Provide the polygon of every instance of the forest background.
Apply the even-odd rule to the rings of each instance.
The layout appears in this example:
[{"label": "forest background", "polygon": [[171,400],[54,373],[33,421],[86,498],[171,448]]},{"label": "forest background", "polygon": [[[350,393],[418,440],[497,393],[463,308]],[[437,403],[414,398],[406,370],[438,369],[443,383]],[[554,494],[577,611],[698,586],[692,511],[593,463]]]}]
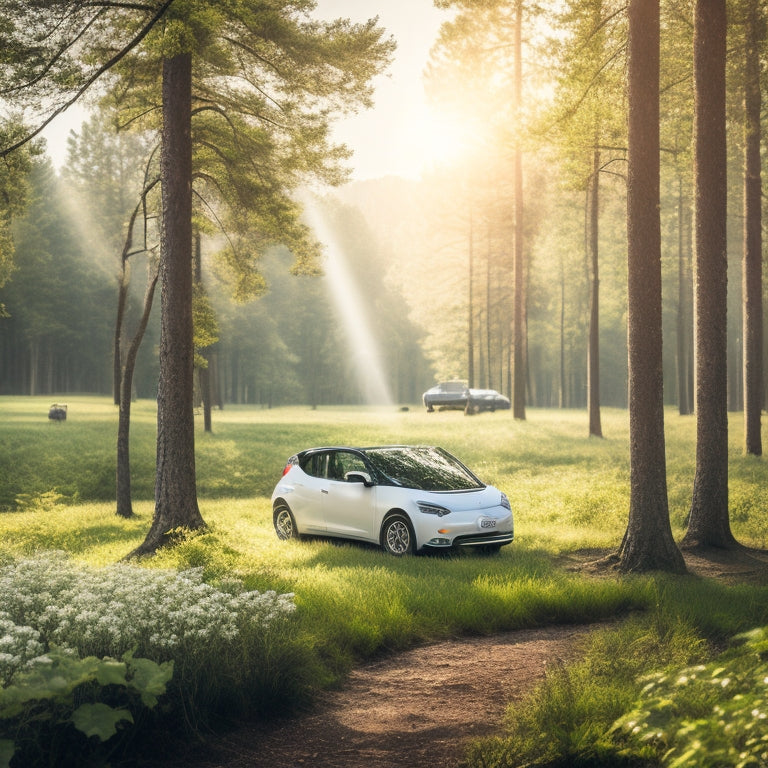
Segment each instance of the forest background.
[{"label": "forest background", "polygon": [[[600,396],[602,404],[623,407],[627,404],[626,143],[624,82],[626,17],[606,2],[547,5],[525,19],[522,103],[512,100],[513,6],[448,13],[423,76],[427,94],[442,122],[432,124],[442,154],[417,180],[391,176],[313,191],[323,222],[325,250],[347,274],[347,291],[358,295],[358,328],[347,328],[336,275],[295,277],[288,272],[294,257],[280,247],[264,251],[258,264],[266,289],[237,298],[227,266],[214,257],[223,243],[215,231],[202,235],[202,274],[215,316],[215,332],[198,341],[210,363],[216,404],[353,404],[372,399],[412,405],[435,380],[458,377],[512,395],[514,149],[521,144],[524,161],[524,282],[528,404],[535,406],[583,407],[587,401],[587,355],[592,287],[599,281]],[[111,393],[117,276],[126,223],[141,188],[143,164],[151,137],[116,131],[108,105],[92,105],[91,117],[69,140],[66,160],[57,172],[43,153],[34,162],[29,206],[15,225],[15,269],[0,295],[6,311],[0,334],[0,394]],[[691,115],[692,111],[691,10],[687,3],[662,3],[662,242],[665,400],[687,409],[692,400]],[[741,284],[743,111],[743,3],[733,3],[729,31],[729,223],[728,338],[729,408],[742,408]],[[133,387],[137,397],[154,397],[157,384],[158,313],[155,308],[139,356]],[[142,308],[146,256],[132,256],[132,283],[125,327],[135,327]],[[598,211],[599,280],[591,260],[590,205]],[[365,371],[375,364],[384,372],[386,395],[370,389]],[[599,167],[600,195],[597,203],[591,182]],[[598,29],[588,21],[598,10],[605,23]]]}]

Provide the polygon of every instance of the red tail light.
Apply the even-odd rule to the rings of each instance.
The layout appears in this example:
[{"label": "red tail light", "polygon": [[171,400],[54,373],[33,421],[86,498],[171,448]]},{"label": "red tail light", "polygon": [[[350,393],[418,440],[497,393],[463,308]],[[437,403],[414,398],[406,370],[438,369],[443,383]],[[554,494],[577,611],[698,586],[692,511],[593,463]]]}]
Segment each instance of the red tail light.
[{"label": "red tail light", "polygon": [[288,473],[292,466],[293,466],[291,462],[288,462],[285,467],[282,473],[282,476],[284,476]]}]

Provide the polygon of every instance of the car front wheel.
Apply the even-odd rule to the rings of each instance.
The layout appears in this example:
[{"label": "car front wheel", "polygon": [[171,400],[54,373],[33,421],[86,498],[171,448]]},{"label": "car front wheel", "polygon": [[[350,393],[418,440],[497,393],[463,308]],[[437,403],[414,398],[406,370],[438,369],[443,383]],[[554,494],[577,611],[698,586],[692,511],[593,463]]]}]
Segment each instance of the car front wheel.
[{"label": "car front wheel", "polygon": [[278,538],[282,540],[296,539],[299,537],[293,515],[289,507],[285,503],[276,505],[273,515],[273,521],[275,530]]},{"label": "car front wheel", "polygon": [[387,518],[382,526],[381,539],[381,546],[388,553],[395,556],[402,556],[414,553],[414,535],[409,521],[403,514],[396,514]]}]

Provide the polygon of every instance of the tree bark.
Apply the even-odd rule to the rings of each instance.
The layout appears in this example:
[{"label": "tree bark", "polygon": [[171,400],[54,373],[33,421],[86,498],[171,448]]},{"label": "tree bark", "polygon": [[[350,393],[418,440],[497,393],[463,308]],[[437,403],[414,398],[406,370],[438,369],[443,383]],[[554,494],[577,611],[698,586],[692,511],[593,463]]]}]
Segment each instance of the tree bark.
[{"label": "tree bark", "polygon": [[659,0],[631,0],[629,7],[629,63],[628,67],[629,121],[627,212],[628,236],[628,319],[630,442],[630,506],[628,526],[618,554],[618,567],[625,572],[663,570],[680,573],[685,571],[684,560],[673,539],[669,517],[666,479],[662,363],[661,260],[661,240],[659,204]]},{"label": "tree bark", "polygon": [[692,411],[690,392],[690,380],[691,376],[689,347],[690,343],[689,334],[690,330],[689,321],[690,314],[691,288],[689,277],[689,265],[686,257],[687,251],[685,243],[685,212],[686,208],[683,193],[683,183],[682,178],[678,178],[678,296],[677,319],[677,370],[678,392],[678,407],[680,415],[690,415]]},{"label": "tree bark", "polygon": [[38,385],[39,353],[39,341],[36,337],[29,341],[29,386],[28,395],[33,396],[38,394]]},{"label": "tree bark", "polygon": [[727,244],[726,235],[727,171],[725,93],[726,36],[726,0],[697,0],[694,13],[694,68],[695,102],[694,127],[695,212],[694,231],[696,275],[695,279],[696,415],[697,422],[696,465],[691,511],[683,545],[687,547],[709,546],[728,547],[736,544],[730,530],[728,511],[727,335]]},{"label": "tree bark", "polygon": [[470,209],[469,228],[468,255],[468,335],[467,360],[468,386],[471,388],[475,387],[474,354],[474,223],[472,211]]},{"label": "tree bark", "polygon": [[487,368],[486,387],[493,388],[493,366],[492,343],[493,339],[492,318],[492,301],[491,297],[492,289],[492,276],[491,272],[492,264],[492,234],[489,220],[487,228],[487,244],[485,298],[486,316],[486,332],[485,336],[486,348],[486,364]]},{"label": "tree bark", "polygon": [[565,349],[565,272],[563,255],[561,253],[559,266],[560,268],[560,302],[559,325],[559,397],[558,402],[561,409],[567,408],[568,403],[566,390]]},{"label": "tree bark", "polygon": [[763,404],[763,303],[761,205],[762,192],[760,147],[761,143],[761,126],[760,56],[758,26],[761,22],[757,0],[751,0],[747,13],[746,27],[745,76],[745,104],[744,199],[743,306],[744,371],[743,378],[744,392],[745,452],[757,456],[762,455],[761,426],[761,412]]},{"label": "tree bark", "polygon": [[589,192],[589,233],[590,281],[590,306],[587,378],[589,435],[603,438],[601,424],[600,401],[599,331],[599,245],[598,241],[600,150],[595,148],[593,155],[593,170],[590,181]]},{"label": "tree bark", "polygon": [[116,491],[116,515],[129,519],[133,515],[130,465],[130,425],[133,379],[137,355],[149,321],[159,272],[151,267],[144,302],[142,315],[135,335],[128,348],[121,378],[117,448]]},{"label": "tree bark", "polygon": [[[522,150],[518,142],[514,151],[514,218],[515,222],[514,235],[514,311],[513,326],[514,330],[513,347],[514,366],[513,377],[513,417],[522,420],[526,419],[526,386],[527,378],[525,366],[524,321],[524,310],[525,304],[524,285],[523,228],[524,224]],[[523,0],[515,0],[515,32],[514,62],[515,69],[514,86],[515,113],[520,116],[522,104],[522,16]]]},{"label": "tree bark", "polygon": [[161,168],[162,188],[162,223],[160,277],[161,298],[160,374],[158,388],[158,406],[157,463],[153,522],[145,540],[129,557],[152,553],[162,546],[173,541],[173,536],[181,530],[194,530],[206,526],[198,507],[196,490],[193,392],[194,361],[192,311],[192,171],[191,106],[192,54],[180,54],[163,60],[162,88],[163,122]]},{"label": "tree bark", "polygon": [[[202,400],[204,421],[204,431],[208,433],[212,433],[212,391],[210,373],[210,362],[209,355],[200,348],[198,352],[199,357],[203,360],[204,364],[198,368],[198,375],[200,390],[200,395]],[[194,278],[199,290],[203,293],[202,270],[201,237],[200,232],[196,232],[195,237],[195,269]]]},{"label": "tree bark", "polygon": [[123,259],[121,265],[120,275],[118,281],[118,298],[115,328],[113,343],[113,395],[115,405],[119,405],[121,396],[121,386],[123,365],[122,360],[121,339],[123,322],[124,318],[128,292],[128,276],[127,272],[128,268],[127,262]]}]

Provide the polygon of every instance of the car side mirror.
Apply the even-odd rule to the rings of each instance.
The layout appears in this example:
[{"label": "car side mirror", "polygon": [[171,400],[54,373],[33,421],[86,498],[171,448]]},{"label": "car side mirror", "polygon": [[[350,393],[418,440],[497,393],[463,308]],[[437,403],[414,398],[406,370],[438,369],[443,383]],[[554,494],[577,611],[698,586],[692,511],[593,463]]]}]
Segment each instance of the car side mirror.
[{"label": "car side mirror", "polygon": [[362,483],[366,487],[370,487],[374,485],[370,475],[368,473],[360,471],[349,471],[344,474],[345,481],[350,482]]}]

